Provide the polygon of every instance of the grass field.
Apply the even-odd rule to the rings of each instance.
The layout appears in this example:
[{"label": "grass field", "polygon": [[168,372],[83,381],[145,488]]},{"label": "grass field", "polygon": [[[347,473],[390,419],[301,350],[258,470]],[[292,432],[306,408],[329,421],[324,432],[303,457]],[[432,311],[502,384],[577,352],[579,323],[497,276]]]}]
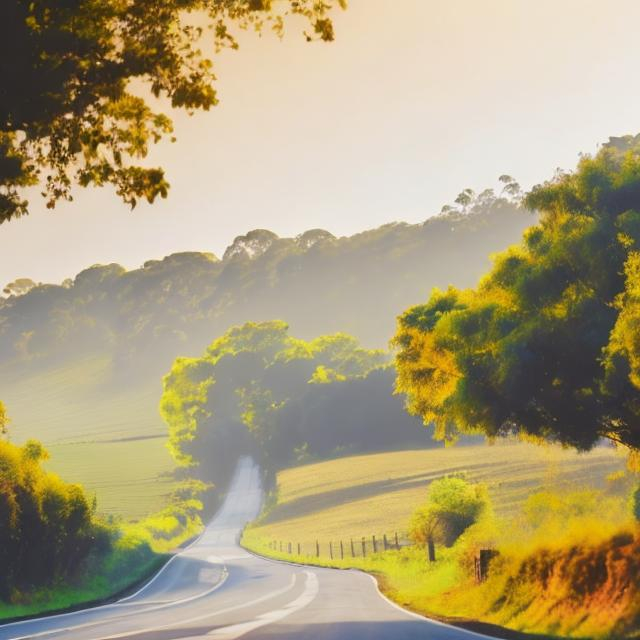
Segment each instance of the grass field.
[{"label": "grass field", "polygon": [[609,474],[624,468],[624,460],[608,448],[599,448],[587,454],[579,454],[553,446],[542,447],[517,442],[423,450],[393,452],[349,457],[292,468],[280,472],[277,477],[277,502],[251,530],[252,539],[293,541],[310,544],[317,540],[323,542],[405,531],[412,512],[425,501],[427,484],[433,479],[447,474],[465,472],[471,480],[487,483],[496,514],[503,516],[513,515],[532,492],[544,488],[552,488],[557,491],[565,487],[603,487]]},{"label": "grass field", "polygon": [[57,442],[109,440],[138,436],[161,435],[166,433],[166,428],[158,412],[158,405],[162,391],[160,376],[151,384],[119,385],[113,379],[112,366],[108,358],[96,356],[72,361],[65,365],[41,370],[36,373],[18,371],[5,367],[0,367],[0,394],[12,420],[10,428],[12,439],[19,443],[28,438],[38,438],[46,444]]},{"label": "grass field", "polygon": [[161,393],[161,382],[135,387],[117,386],[110,382],[110,364],[107,358],[93,357],[28,375],[14,372],[6,367],[0,369],[0,397],[6,405],[11,419],[10,436],[13,442],[21,443],[30,438],[40,439],[52,455],[46,466],[66,480],[83,484],[89,493],[97,496],[99,512],[120,516],[127,520],[139,520],[163,507],[174,483],[168,476],[175,466],[166,446],[166,427],[160,417],[157,408]]},{"label": "grass field", "polygon": [[55,444],[47,446],[51,457],[46,464],[46,468],[57,473],[66,481],[82,483],[89,495],[97,495],[98,512],[119,516],[126,520],[137,520],[166,507],[166,498],[177,483],[168,475],[174,468],[173,460],[165,446],[166,439],[161,437],[127,441],[68,443]]}]

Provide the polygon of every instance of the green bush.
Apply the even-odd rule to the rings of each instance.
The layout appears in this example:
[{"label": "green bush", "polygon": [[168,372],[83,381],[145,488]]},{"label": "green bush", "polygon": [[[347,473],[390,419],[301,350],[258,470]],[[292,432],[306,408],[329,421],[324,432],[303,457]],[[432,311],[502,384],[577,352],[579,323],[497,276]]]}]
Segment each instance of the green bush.
[{"label": "green bush", "polygon": [[478,521],[480,517],[490,506],[488,495],[485,485],[481,484],[472,484],[460,476],[447,476],[436,480],[431,483],[428,490],[427,503],[414,512],[410,525],[410,536],[418,545],[424,545],[430,539],[450,547],[469,527]]},{"label": "green bush", "polygon": [[23,592],[51,585],[79,574],[90,555],[99,550],[106,550],[110,543],[108,531],[95,521],[91,503],[80,485],[64,483],[57,475],[44,471],[41,464],[49,455],[39,442],[31,440],[21,447],[0,439],[0,600],[20,599]]}]

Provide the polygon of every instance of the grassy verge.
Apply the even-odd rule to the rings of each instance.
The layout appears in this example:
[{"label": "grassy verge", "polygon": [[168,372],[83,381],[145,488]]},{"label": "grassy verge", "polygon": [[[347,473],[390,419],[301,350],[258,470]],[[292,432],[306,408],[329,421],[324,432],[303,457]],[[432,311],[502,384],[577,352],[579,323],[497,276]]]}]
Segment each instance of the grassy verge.
[{"label": "grassy verge", "polygon": [[9,604],[0,603],[0,620],[6,622],[17,619],[46,614],[50,614],[68,611],[92,605],[98,605],[109,601],[149,579],[170,558],[170,554],[154,554],[142,563],[132,565],[123,553],[115,552],[103,559],[102,563],[88,576],[74,584],[61,585],[39,590],[29,595],[28,602]]},{"label": "grassy verge", "polygon": [[170,552],[200,532],[203,527],[199,517],[179,506],[169,507],[139,523],[120,525],[114,532],[114,539],[110,549],[105,553],[90,557],[80,574],[74,580],[25,594],[17,594],[14,603],[0,603],[0,620],[6,621],[14,619],[63,611],[108,601],[142,583],[159,569],[171,556]]}]

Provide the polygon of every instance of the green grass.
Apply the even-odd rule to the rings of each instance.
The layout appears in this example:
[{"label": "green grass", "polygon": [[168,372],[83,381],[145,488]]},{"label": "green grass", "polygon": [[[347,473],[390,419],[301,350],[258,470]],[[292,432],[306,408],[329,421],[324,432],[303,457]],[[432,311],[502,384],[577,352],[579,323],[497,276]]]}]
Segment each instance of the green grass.
[{"label": "green grass", "polygon": [[45,465],[47,469],[55,472],[68,482],[81,483],[89,495],[96,495],[99,513],[119,516],[126,520],[138,520],[163,508],[167,502],[166,497],[177,484],[169,475],[174,468],[174,463],[165,445],[165,438],[151,438],[131,441],[71,443],[54,444],[47,446],[51,457]]},{"label": "green grass", "polygon": [[166,428],[158,412],[158,405],[162,391],[161,381],[158,377],[153,384],[118,384],[117,378],[113,380],[112,364],[108,358],[95,356],[72,361],[65,365],[40,370],[34,374],[35,366],[30,366],[26,373],[9,367],[0,367],[0,393],[12,420],[10,428],[12,439],[19,443],[28,438],[38,438],[48,445],[55,442],[109,440],[138,436],[160,435],[166,433]]},{"label": "green grass", "polygon": [[311,552],[316,539],[322,544],[334,541],[406,531],[411,513],[425,501],[427,484],[433,479],[447,474],[465,472],[471,481],[487,483],[496,513],[501,516],[515,515],[528,496],[539,489],[581,486],[599,488],[606,485],[606,475],[624,468],[624,459],[608,448],[599,448],[587,454],[580,454],[553,446],[541,447],[523,443],[504,442],[498,444],[383,453],[342,458],[283,470],[277,475],[277,502],[250,531],[254,539],[301,542]]},{"label": "green grass", "polygon": [[30,438],[40,439],[52,455],[46,466],[67,481],[79,483],[97,496],[99,512],[119,516],[127,520],[138,520],[166,506],[166,497],[175,485],[167,476],[176,467],[165,445],[167,430],[157,411],[161,392],[161,382],[135,387],[114,385],[111,379],[111,366],[108,358],[92,357],[35,373],[23,374],[4,367],[0,369],[0,397],[6,405],[11,419],[10,434],[11,440],[19,444]]},{"label": "green grass", "polygon": [[107,558],[99,570],[75,585],[64,585],[40,590],[30,595],[29,602],[14,604],[0,603],[0,620],[8,620],[47,613],[58,612],[106,600],[144,581],[158,570],[167,560],[169,556],[164,554],[153,554],[145,561],[138,564],[131,563],[127,557],[116,552]]}]

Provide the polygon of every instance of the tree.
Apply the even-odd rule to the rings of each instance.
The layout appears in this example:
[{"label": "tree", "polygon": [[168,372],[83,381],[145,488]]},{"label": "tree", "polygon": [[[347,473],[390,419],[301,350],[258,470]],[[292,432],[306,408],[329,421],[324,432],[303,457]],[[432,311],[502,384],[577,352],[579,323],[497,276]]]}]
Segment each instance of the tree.
[{"label": "tree", "polygon": [[[489,509],[489,500],[486,488],[483,484],[472,484],[462,477],[456,476],[446,476],[433,481],[429,486],[426,504],[413,514],[410,525],[410,536],[417,543],[421,545],[438,542],[447,546],[451,546],[467,528],[476,522]],[[434,548],[430,546],[430,554]]]},{"label": "tree", "polygon": [[[160,412],[169,426],[170,448],[179,463],[198,467],[196,471],[201,477],[219,484],[226,481],[239,455],[249,452],[260,457],[264,467],[271,471],[292,458],[295,449],[308,443],[310,455],[326,454],[339,446],[359,442],[365,433],[375,427],[375,416],[395,411],[398,432],[404,426],[402,408],[391,395],[392,375],[380,380],[375,376],[389,357],[381,351],[364,349],[350,336],[337,334],[306,341],[289,336],[287,324],[281,321],[269,321],[233,327],[209,346],[202,358],[178,358],[165,379]],[[371,434],[368,439],[376,441],[376,434]],[[369,403],[358,401],[364,395]],[[359,421],[353,413],[363,416]],[[388,435],[381,427],[378,432]],[[406,422],[414,422],[405,416]]]},{"label": "tree", "polygon": [[71,185],[114,185],[119,196],[133,207],[141,197],[151,202],[158,196],[166,197],[168,186],[163,170],[130,163],[147,156],[148,144],[172,133],[172,122],[166,115],[154,111],[140,94],[140,89],[169,100],[173,108],[208,110],[217,103],[212,58],[201,50],[204,40],[212,40],[214,51],[239,46],[231,28],[263,30],[268,27],[282,35],[286,16],[301,16],[311,25],[306,39],[334,40],[334,33],[329,14],[335,4],[346,7],[346,0],[290,0],[280,3],[264,0],[5,0],[0,9],[0,222],[28,213],[28,203],[21,195],[22,188],[41,183],[50,208],[60,199],[71,199]]},{"label": "tree", "polygon": [[3,292],[5,295],[9,296],[13,295],[18,296],[23,295],[38,285],[35,282],[29,278],[19,278],[14,281],[9,283],[4,287]]},{"label": "tree", "polygon": [[640,523],[640,485],[634,491],[631,498],[633,517]]},{"label": "tree", "polygon": [[475,196],[475,194],[473,190],[469,188],[465,188],[455,199],[455,203],[461,206],[463,211],[466,211],[473,201]]},{"label": "tree", "polygon": [[41,463],[47,456],[47,452],[39,442],[31,440],[22,447],[0,440],[0,567],[0,601],[43,586],[48,587],[72,577],[77,577],[82,570],[86,570],[86,562],[91,553],[111,544],[109,531],[93,517],[90,501],[79,485],[65,483],[55,475],[44,470]]},{"label": "tree", "polygon": [[407,394],[409,410],[422,416],[426,424],[434,423],[439,438],[452,439],[460,432],[484,433],[490,437],[516,433],[526,437],[556,441],[585,450],[604,438],[633,449],[640,448],[639,308],[640,293],[640,139],[630,137],[605,146],[595,157],[583,156],[575,173],[558,173],[552,180],[533,189],[525,198],[527,207],[541,211],[541,222],[525,232],[522,243],[497,256],[493,268],[476,289],[435,291],[428,303],[409,309],[399,320],[395,343],[397,347],[398,391]]}]

